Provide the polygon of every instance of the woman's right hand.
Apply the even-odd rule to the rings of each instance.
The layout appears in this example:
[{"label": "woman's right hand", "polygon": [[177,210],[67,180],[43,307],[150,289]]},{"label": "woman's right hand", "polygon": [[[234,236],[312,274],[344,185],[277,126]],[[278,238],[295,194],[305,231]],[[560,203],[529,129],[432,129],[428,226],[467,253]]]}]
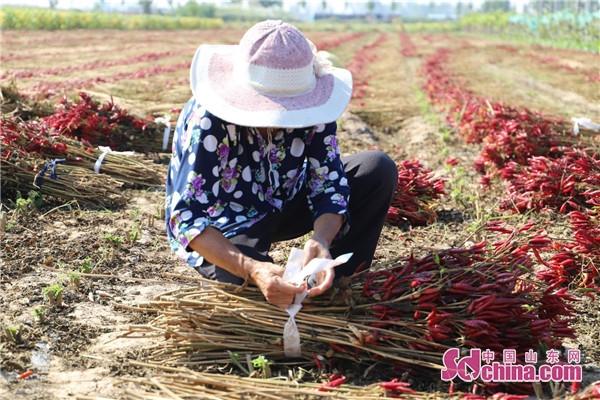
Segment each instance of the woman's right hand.
[{"label": "woman's right hand", "polygon": [[295,286],[283,281],[282,277],[284,269],[275,264],[267,262],[257,262],[253,267],[250,273],[250,277],[263,294],[265,298],[268,302],[281,308],[285,308],[293,302],[295,294],[302,293],[306,288],[304,283],[300,286]]}]

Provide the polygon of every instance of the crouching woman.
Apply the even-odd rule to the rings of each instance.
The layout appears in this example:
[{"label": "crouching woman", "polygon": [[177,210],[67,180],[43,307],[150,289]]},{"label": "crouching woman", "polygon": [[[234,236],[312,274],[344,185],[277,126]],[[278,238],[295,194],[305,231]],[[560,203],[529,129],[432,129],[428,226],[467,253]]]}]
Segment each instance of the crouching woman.
[{"label": "crouching woman", "polygon": [[335,278],[352,274],[359,265],[370,266],[396,183],[395,163],[382,152],[372,151],[341,157],[336,137],[336,120],[343,112],[351,98],[352,78],[349,71],[333,67],[320,56],[310,41],[296,28],[280,21],[264,21],[250,28],[236,46],[201,45],[198,49],[192,63],[190,75],[193,96],[184,107],[178,119],[166,187],[166,217],[168,238],[175,253],[206,278],[238,284],[248,280],[260,289],[268,302],[283,307],[292,303],[293,295],[307,289],[286,283],[282,280],[283,268],[268,255],[272,243],[300,237],[312,231],[312,236],[305,242],[305,265],[313,258],[331,258],[352,251],[351,261],[339,267],[328,269],[318,275],[316,285],[309,290],[309,296],[317,296],[329,289]]}]

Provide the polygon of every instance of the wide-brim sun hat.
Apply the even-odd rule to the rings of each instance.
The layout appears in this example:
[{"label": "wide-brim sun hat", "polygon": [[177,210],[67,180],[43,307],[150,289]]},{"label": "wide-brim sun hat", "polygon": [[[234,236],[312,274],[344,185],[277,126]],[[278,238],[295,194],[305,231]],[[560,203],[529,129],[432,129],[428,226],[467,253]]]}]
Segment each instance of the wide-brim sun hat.
[{"label": "wide-brim sun hat", "polygon": [[246,32],[238,45],[200,45],[196,52],[190,68],[190,84],[194,98],[211,113],[223,120],[240,126],[296,128],[312,126],[335,121],[347,107],[352,95],[352,76],[349,70],[334,67],[297,28],[281,21],[268,20],[256,24]]}]

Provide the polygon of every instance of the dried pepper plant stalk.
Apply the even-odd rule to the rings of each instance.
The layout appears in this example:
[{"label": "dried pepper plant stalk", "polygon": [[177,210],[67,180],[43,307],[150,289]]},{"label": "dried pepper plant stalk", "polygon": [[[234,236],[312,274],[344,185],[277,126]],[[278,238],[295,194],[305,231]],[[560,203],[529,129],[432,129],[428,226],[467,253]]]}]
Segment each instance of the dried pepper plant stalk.
[{"label": "dried pepper plant stalk", "polygon": [[[176,368],[131,361],[130,364],[141,367],[150,367],[159,371],[155,375],[138,378],[122,378],[117,385],[119,389],[118,398],[128,400],[150,399],[157,400],[188,399],[221,399],[225,400],[280,399],[298,400],[315,399],[359,399],[364,400],[393,398],[439,400],[443,399],[458,400],[526,400],[530,396],[509,394],[501,392],[488,396],[461,392],[452,390],[448,393],[434,392],[422,392],[412,389],[408,383],[395,380],[376,383],[366,386],[355,386],[344,383],[333,387],[326,385],[330,382],[318,383],[300,382],[283,377],[265,379],[194,371],[186,368]],[[579,393],[565,396],[564,400],[591,400],[600,397],[600,382],[595,382]],[[81,399],[98,399],[93,396],[80,396]],[[103,393],[102,398],[107,400],[111,399]]]},{"label": "dried pepper plant stalk", "polygon": [[[226,400],[279,399],[299,400],[314,399],[354,399],[359,400],[400,398],[417,400],[421,399],[434,400],[448,399],[453,400],[527,400],[529,396],[497,392],[489,396],[468,393],[452,390],[447,393],[429,391],[424,393],[411,388],[409,383],[394,379],[388,382],[379,382],[364,386],[355,386],[344,382],[338,385],[331,385],[332,380],[320,383],[301,382],[285,377],[268,378],[244,377],[228,374],[221,374],[195,371],[185,368],[177,368],[134,361],[129,361],[132,366],[156,369],[155,375],[131,378],[121,378],[116,386],[119,388],[118,398],[128,400],[151,399],[159,400],[186,399],[222,399]],[[565,400],[589,400],[597,398],[600,394],[600,382],[595,382],[579,393],[564,396]],[[97,397],[79,396],[83,399],[96,399]],[[108,399],[104,393],[102,399]]]},{"label": "dried pepper plant stalk", "polygon": [[[179,290],[161,295],[154,301],[144,305],[141,310],[160,312],[159,316],[148,325],[132,326],[126,336],[158,336],[167,339],[151,349],[148,356],[151,360],[180,365],[195,366],[232,363],[231,351],[243,358],[247,355],[262,355],[277,362],[286,362],[282,345],[282,332],[289,315],[284,311],[267,303],[257,288],[246,288],[240,292],[238,287],[205,280],[201,287]],[[342,360],[365,363],[376,359],[438,369],[444,347],[419,338],[424,332],[420,326],[399,322],[393,330],[370,327],[378,320],[368,315],[369,307],[365,305],[356,306],[356,311],[352,312],[348,306],[306,304],[302,312],[296,317],[303,348],[302,358],[286,361],[295,364],[311,363],[314,355],[325,355]],[[412,350],[407,346],[408,342],[438,348],[438,352],[424,352]]]}]

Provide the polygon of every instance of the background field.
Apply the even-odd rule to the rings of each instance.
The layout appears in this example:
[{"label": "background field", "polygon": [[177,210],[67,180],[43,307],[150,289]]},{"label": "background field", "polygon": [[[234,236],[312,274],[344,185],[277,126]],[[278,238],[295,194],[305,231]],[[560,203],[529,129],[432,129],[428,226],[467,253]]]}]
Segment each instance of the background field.
[{"label": "background field", "polygon": [[[445,66],[462,86],[487,99],[534,110],[558,118],[587,117],[600,122],[600,56],[593,52],[545,47],[516,41],[512,42],[468,32],[412,33],[406,37],[399,31],[369,31],[350,37],[347,32],[308,31],[308,36],[337,56],[336,64],[350,67],[361,90],[352,101],[349,111],[363,121],[346,114],[340,122],[340,142],[344,154],[379,147],[396,160],[419,159],[438,176],[447,179],[447,195],[436,206],[437,221],[429,226],[412,228],[385,227],[374,266],[378,269],[410,254],[418,255],[483,239],[486,235],[475,228],[496,215],[517,224],[531,217],[559,236],[569,236],[568,220],[554,211],[524,215],[501,212],[498,207],[503,185],[498,182],[484,190],[472,165],[480,145],[466,145],[445,123],[445,114],[430,104],[424,91],[423,61],[440,49],[448,49],[450,56]],[[72,206],[56,210],[49,206],[39,211],[22,213],[10,211],[2,241],[3,265],[0,271],[0,326],[20,326],[23,342],[17,346],[0,344],[0,397],[54,398],[100,393],[106,396],[120,396],[113,384],[117,378],[142,372],[121,362],[144,343],[117,337],[125,326],[144,322],[144,317],[125,309],[165,291],[192,284],[194,275],[169,252],[162,221],[163,191],[129,190],[127,206],[119,210],[92,211]],[[169,113],[172,120],[189,96],[188,66],[198,43],[236,43],[244,30],[223,28],[215,30],[153,31],[130,30],[2,31],[1,76],[3,85],[14,79],[20,90],[38,97],[53,99],[83,91],[103,100],[111,98],[136,114],[157,116]],[[600,306],[597,300],[584,299],[578,306],[578,344],[585,354],[585,383],[599,379],[600,355]],[[31,310],[44,303],[42,288],[81,265],[90,259],[94,267],[77,288],[70,287],[65,290],[64,308],[48,310],[45,324],[35,323]],[[272,252],[278,261],[285,260],[289,247],[301,241],[277,245]],[[30,368],[36,372],[34,379],[16,382],[15,375]],[[424,384],[420,387],[445,390],[441,383]],[[131,230],[139,230],[138,238],[127,240]],[[107,235],[123,237],[122,243],[116,244]],[[448,165],[447,158],[455,158],[457,165]]]}]

